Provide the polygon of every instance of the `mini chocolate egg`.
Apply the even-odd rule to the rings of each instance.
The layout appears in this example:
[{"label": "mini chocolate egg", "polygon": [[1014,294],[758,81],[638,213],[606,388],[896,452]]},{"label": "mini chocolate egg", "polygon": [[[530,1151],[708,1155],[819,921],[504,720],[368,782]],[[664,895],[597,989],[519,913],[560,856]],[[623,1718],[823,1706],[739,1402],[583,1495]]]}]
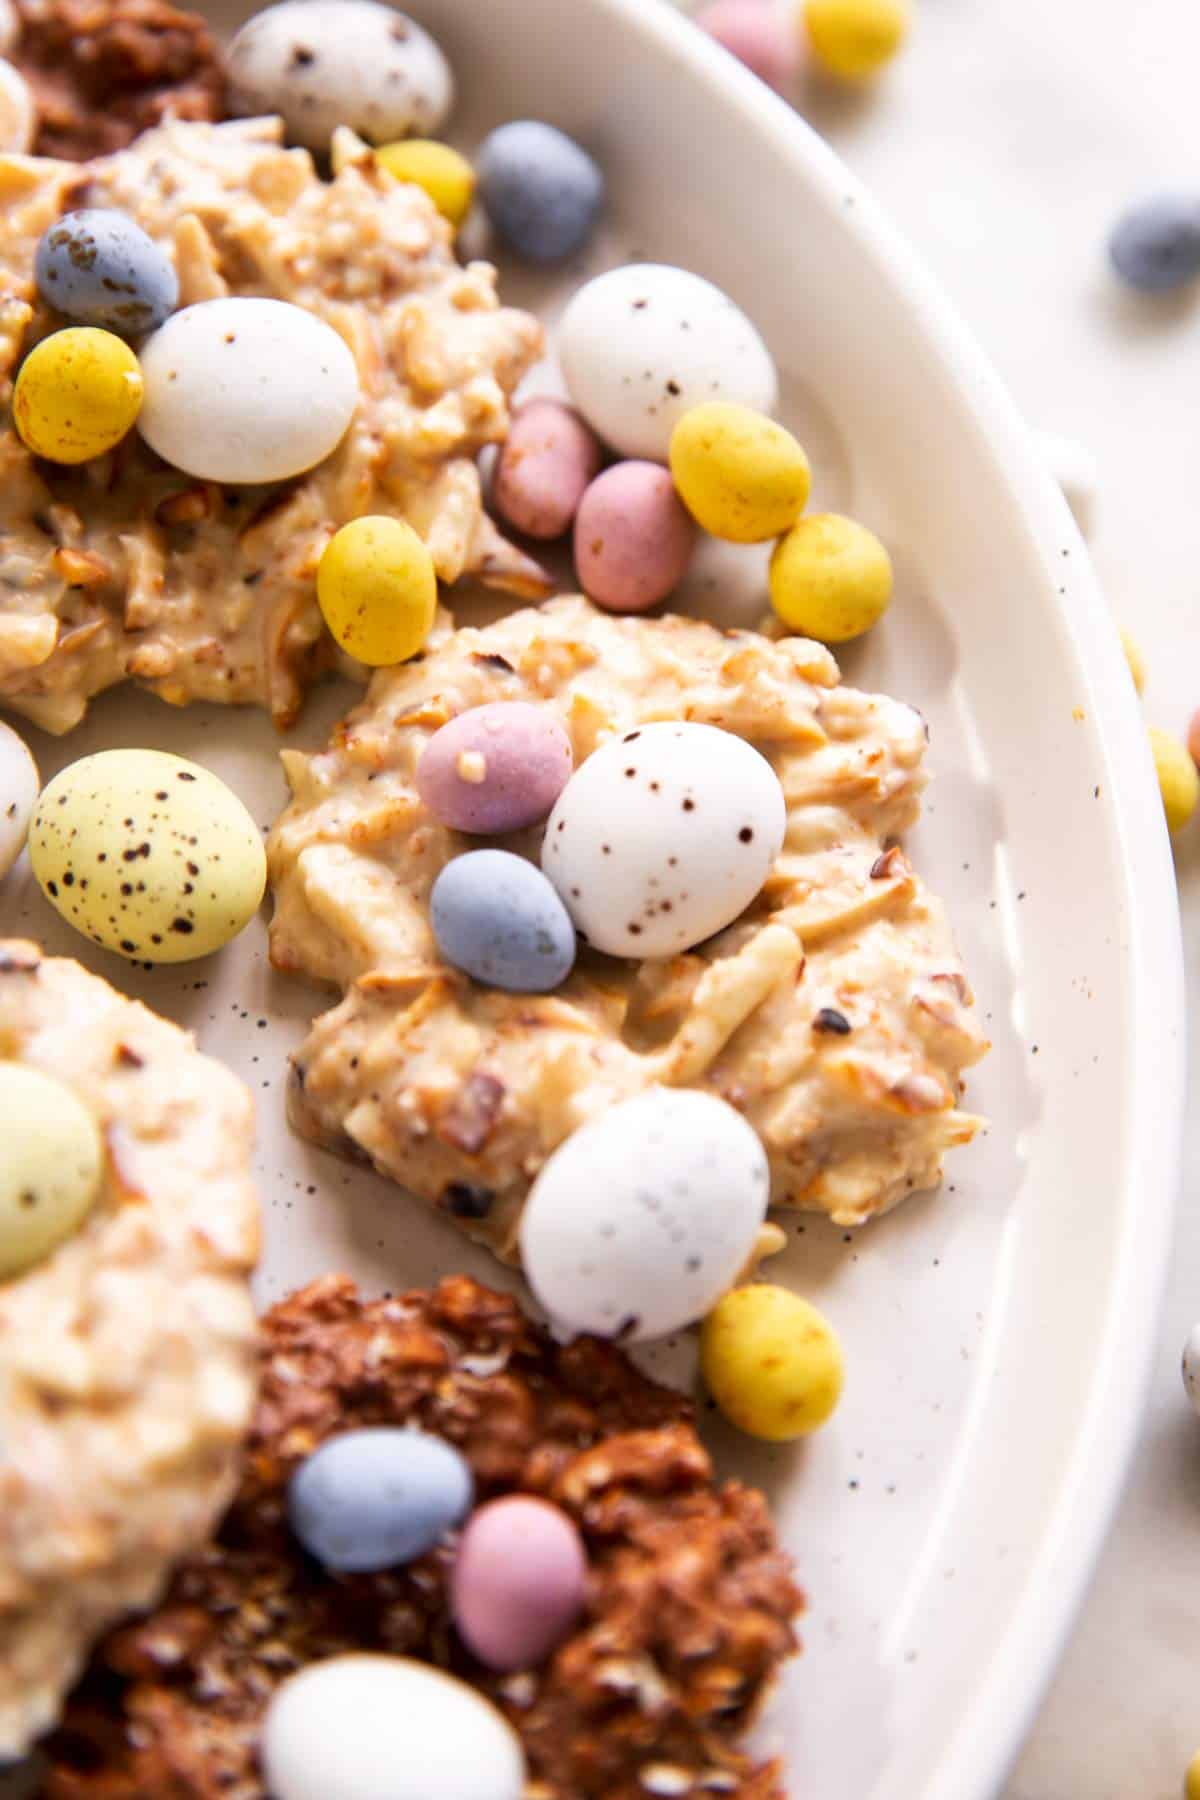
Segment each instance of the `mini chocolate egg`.
[{"label": "mini chocolate egg", "polygon": [[793,20],[781,13],[775,5],[758,0],[710,0],[694,17],[694,22],[753,73],[777,91],[787,90],[795,81],[799,65],[800,37]]},{"label": "mini chocolate egg", "polygon": [[0,1060],[0,1117],[3,1121],[3,1154],[0,1158],[0,1280],[11,1278],[45,1257],[80,1227],[100,1191],[105,1153],[96,1119],[70,1087],[33,1067]]},{"label": "mini chocolate egg", "polygon": [[492,703],[467,710],[435,732],[421,756],[415,777],[418,793],[435,818],[455,831],[496,836],[523,829],[546,818],[574,769],[572,747],[565,729],[551,712],[525,701]]},{"label": "mini chocolate egg", "polygon": [[430,898],[430,917],[437,948],[444,961],[482,984],[515,993],[547,993],[563,983],[572,970],[576,955],[576,934],[571,918],[551,883],[535,864],[509,851],[488,848],[470,851],[447,862],[434,883]]},{"label": "mini chocolate egg", "polygon": [[454,99],[454,78],[443,54],[431,36],[406,15],[374,0],[283,0],[252,17],[235,36],[228,50],[231,110],[238,115],[281,114],[290,140],[317,152],[328,149],[335,127],[345,125],[373,144],[384,144],[410,136],[433,137],[449,115]]},{"label": "mini chocolate egg", "polygon": [[671,595],[686,573],[696,543],[697,529],[678,493],[670,472],[659,464],[639,459],[616,463],[593,481],[582,498],[575,521],[574,552],[577,578],[584,593],[599,606],[616,613],[642,613]]},{"label": "mini chocolate egg", "polygon": [[491,495],[499,515],[517,530],[539,540],[550,541],[563,536],[570,528],[584,494],[603,466],[603,447],[574,409],[555,399],[537,398],[519,407],[513,415],[508,437],[498,456]]},{"label": "mini chocolate egg", "polygon": [[101,946],[128,957],[158,964],[188,961],[219,949],[246,926],[261,902],[266,884],[266,859],[260,832],[239,798],[207,769],[176,756],[153,750],[120,749],[100,752],[66,767],[44,789],[30,825],[29,846],[32,869],[46,897],[67,922]]},{"label": "mini chocolate egg", "polygon": [[766,1153],[751,1126],[725,1101],[699,1090],[653,1088],[605,1111],[578,1130],[550,1157],[532,1187],[521,1221],[520,1248],[526,1275],[540,1303],[562,1329],[637,1341],[664,1336],[704,1316],[737,1279],[750,1258],[768,1206],[769,1174]]},{"label": "mini chocolate egg", "polygon": [[145,396],[137,427],[149,446],[167,462],[197,479],[236,484],[256,484],[288,479],[314,467],[336,448],[353,419],[359,396],[358,367],[345,341],[323,320],[299,306],[269,298],[236,296],[197,303],[174,314],[140,349]]},{"label": "mini chocolate egg", "polygon": [[425,1663],[396,1656],[350,1653],[309,1664],[287,1678],[272,1696],[263,1722],[260,1750],[266,1785],[274,1800],[435,1800],[521,1800],[527,1775],[521,1742],[499,1711],[470,1686]]},{"label": "mini chocolate egg", "polygon": [[657,264],[634,264],[616,268],[591,280],[574,295],[559,324],[558,347],[564,376],[574,404],[603,441],[623,456],[666,463],[674,426],[684,414],[702,402],[725,399],[768,414],[778,398],[775,364],[755,326],[729,297],[711,283],[683,269]]},{"label": "mini chocolate egg", "polygon": [[37,103],[29,83],[17,68],[6,60],[0,60],[0,154],[28,154],[32,149],[37,129],[38,118]]},{"label": "mini chocolate egg", "polygon": [[583,1608],[588,1572],[586,1552],[575,1522],[558,1507],[533,1496],[517,1494],[496,1499],[476,1510],[462,1534],[451,1583],[453,1616],[458,1633],[475,1656],[491,1670],[512,1671],[542,1663],[570,1632]]},{"label": "mini chocolate egg", "polygon": [[296,1468],[288,1487],[288,1516],[293,1530],[306,1549],[328,1570],[340,1572],[373,1572],[408,1564],[432,1549],[469,1511],[473,1495],[472,1470],[456,1447],[442,1438],[418,1429],[381,1426],[347,1431],[327,1439]]},{"label": "mini chocolate egg", "polygon": [[89,208],[66,214],[52,224],[39,241],[35,261],[35,277],[41,298],[60,313],[79,324],[101,327],[127,337],[138,337],[160,326],[178,305],[179,286],[175,268],[163,249],[127,213],[111,208]]},{"label": "mini chocolate egg", "polygon": [[510,121],[492,132],[480,148],[477,159],[480,201],[491,223],[504,242],[529,261],[549,265],[559,263],[580,251],[594,231],[604,199],[605,181],[600,167],[583,147],[558,129],[539,120]]},{"label": "mini chocolate egg", "polygon": [[787,810],[778,777],[764,757],[742,738],[706,724],[658,721],[601,745],[574,773],[548,819],[541,862],[582,936],[595,948],[626,958],[663,958],[679,954],[731,924],[758,895],[784,842]]},{"label": "mini chocolate egg", "polygon": [[25,845],[31,816],[39,792],[39,777],[32,755],[23,741],[11,727],[0,721],[0,880],[10,872]]},{"label": "mini chocolate egg", "polygon": [[1193,1410],[1200,1416],[1200,1324],[1196,1324],[1192,1329],[1185,1343],[1182,1355],[1182,1375],[1186,1393]]}]

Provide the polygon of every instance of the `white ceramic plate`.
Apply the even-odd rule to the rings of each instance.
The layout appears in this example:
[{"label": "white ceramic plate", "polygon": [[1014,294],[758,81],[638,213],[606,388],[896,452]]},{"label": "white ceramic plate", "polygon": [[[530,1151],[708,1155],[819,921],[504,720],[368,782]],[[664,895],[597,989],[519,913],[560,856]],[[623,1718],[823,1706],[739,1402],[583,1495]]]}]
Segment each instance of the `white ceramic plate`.
[{"label": "white ceramic plate", "polygon": [[[612,221],[594,266],[637,255],[681,263],[719,281],[756,317],[785,373],[785,415],[803,434],[818,469],[816,502],[852,510],[883,532],[900,569],[899,598],[883,628],[844,662],[850,678],[912,699],[931,720],[936,785],[912,852],[950,904],[996,1047],[970,1087],[992,1130],[951,1163],[947,1187],[851,1238],[811,1221],[793,1229],[784,1275],[827,1308],[845,1338],[850,1376],[833,1426],[802,1451],[771,1451],[713,1433],[725,1466],[768,1487],[811,1597],[805,1646],[762,1731],[788,1757],[794,1791],[819,1800],[983,1800],[997,1792],[1057,1654],[1111,1513],[1132,1441],[1169,1233],[1182,1096],[1181,977],[1172,872],[1139,714],[1079,537],[986,363],[846,171],[789,110],[668,10],[623,0],[426,0],[412,8],[447,46],[464,90],[456,134],[466,145],[506,116],[547,116],[592,144],[610,173]],[[324,997],[269,973],[261,922],[218,960],[150,974],[88,949],[45,906],[22,866],[0,894],[0,928],[33,932],[194,1029],[259,1090],[261,1179],[268,1206],[263,1298],[335,1266],[378,1290],[463,1266],[496,1279],[496,1268],[384,1183],[293,1140],[282,1121],[283,1059]],[[151,743],[198,757],[232,782],[267,826],[284,797],[272,728],[261,718],[199,708],[180,714],[138,694],[110,694],[68,743],[33,740],[44,774],[102,745]],[[505,294],[552,314],[581,271],[558,288],[506,269]],[[295,740],[315,746],[349,694],[328,689],[312,702]],[[665,1374],[688,1374],[669,1351],[656,1359]],[[212,16],[230,26],[244,9],[216,5]]]}]

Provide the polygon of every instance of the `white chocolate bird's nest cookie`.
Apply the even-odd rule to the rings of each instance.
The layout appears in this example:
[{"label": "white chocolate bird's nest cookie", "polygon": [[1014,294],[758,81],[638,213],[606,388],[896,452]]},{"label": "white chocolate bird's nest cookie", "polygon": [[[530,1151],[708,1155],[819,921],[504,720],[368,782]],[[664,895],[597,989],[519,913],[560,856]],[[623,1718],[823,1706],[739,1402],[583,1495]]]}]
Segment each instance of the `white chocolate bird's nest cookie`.
[{"label": "white chocolate bird's nest cookie", "polygon": [[54,1720],[98,1633],[130,1611],[155,1602],[179,1557],[203,1545],[234,1491],[257,1385],[257,1327],[246,1278],[257,1254],[258,1212],[249,1174],[253,1114],[247,1092],[230,1073],[197,1052],[191,1038],[69,960],[43,958],[33,944],[0,940],[0,1056],[26,1064],[68,1085],[98,1121],[105,1152],[103,1186],[83,1226],[41,1263],[0,1285],[0,1755],[17,1753]]},{"label": "white chocolate bird's nest cookie", "polygon": [[[945,1151],[972,1138],[979,1122],[961,1107],[963,1073],[987,1048],[946,916],[896,843],[918,817],[927,736],[920,716],[905,704],[841,687],[834,659],[813,642],[725,632],[680,617],[619,619],[572,597],[437,641],[422,660],[380,674],[322,754],[284,753],[294,799],[273,830],[268,852],[277,905],[271,935],[274,965],[341,986],[344,999],[317,1020],[294,1060],[292,1119],[306,1136],[369,1161],[507,1258],[513,1257],[522,1204],[533,1179],[557,1144],[599,1111],[656,1083],[702,1087],[735,1105],[758,1131],[770,1157],[773,1205],[823,1211],[839,1223],[858,1224],[940,1179]],[[547,706],[570,733],[577,766],[602,740],[655,719],[697,720],[740,735],[764,754],[780,778],[789,814],[786,843],[756,904],[719,937],[668,961],[617,961],[583,948],[572,976],[551,996],[490,991],[440,963],[429,923],[429,891],[443,863],[472,843],[441,826],[420,802],[413,777],[431,733],[470,706],[518,698]],[[510,840],[510,847],[537,856],[541,828]]]},{"label": "white chocolate bird's nest cookie", "polygon": [[194,699],[262,704],[282,726],[294,720],[308,686],[337,656],[315,600],[315,565],[334,530],[363,512],[404,516],[426,541],[443,584],[467,575],[530,598],[547,591],[541,568],[499,536],[483,509],[476,453],[508,431],[508,397],[541,348],[541,328],[531,315],[498,306],[492,267],[454,261],[450,228],[420,189],[397,183],[371,160],[349,161],[332,183],[320,180],[306,151],[283,149],[278,119],[221,124],[171,122],[110,157],[86,164],[0,156],[0,400],[7,402],[22,354],[59,321],[39,303],[32,274],[38,240],[62,213],[81,207],[113,207],[128,213],[169,252],[179,275],[181,306],[228,295],[267,296],[301,305],[333,325],[354,352],[362,394],[355,419],[335,453],[296,480],[250,489],[197,481],[166,466],[132,433],[116,450],[73,470],[36,460],[8,424],[0,434],[0,699],[52,732],[66,731],[82,718],[91,695],[130,677],[177,705]]}]

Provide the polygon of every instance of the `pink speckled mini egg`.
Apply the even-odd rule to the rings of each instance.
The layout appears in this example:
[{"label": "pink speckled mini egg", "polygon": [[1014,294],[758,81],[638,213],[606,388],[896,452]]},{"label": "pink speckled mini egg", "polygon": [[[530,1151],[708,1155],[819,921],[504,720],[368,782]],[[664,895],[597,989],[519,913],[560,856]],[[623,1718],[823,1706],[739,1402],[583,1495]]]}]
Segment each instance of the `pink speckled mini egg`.
[{"label": "pink speckled mini egg", "polygon": [[617,464],[596,479],[583,496],[576,519],[574,541],[576,572],[585,594],[597,604],[614,613],[642,613],[665,599],[685,576],[696,542],[696,527],[678,495],[670,472],[656,463],[635,460]]},{"label": "pink speckled mini egg", "polygon": [[512,1671],[541,1663],[571,1631],[584,1603],[587,1575],[586,1552],[575,1524],[562,1510],[538,1498],[517,1495],[495,1500],[477,1510],[463,1532],[453,1577],[452,1598],[454,1621],[460,1637],[483,1664],[497,1670]]},{"label": "pink speckled mini egg", "polygon": [[427,744],[416,769],[416,785],[423,802],[440,822],[459,832],[487,835],[505,834],[544,820],[573,771],[572,743],[562,725],[547,709],[526,702],[493,702],[469,709],[440,728]]}]

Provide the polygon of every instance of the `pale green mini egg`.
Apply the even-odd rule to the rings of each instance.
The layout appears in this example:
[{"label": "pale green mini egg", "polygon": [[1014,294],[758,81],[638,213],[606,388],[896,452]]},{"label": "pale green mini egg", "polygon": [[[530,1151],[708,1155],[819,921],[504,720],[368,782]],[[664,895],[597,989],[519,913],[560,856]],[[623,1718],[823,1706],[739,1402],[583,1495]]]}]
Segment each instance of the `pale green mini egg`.
[{"label": "pale green mini egg", "polygon": [[0,1281],[19,1274],[49,1254],[80,1226],[99,1193],[105,1154],[96,1120],[69,1087],[36,1069],[14,1062],[0,1062],[0,1116],[4,1121],[3,1140],[0,1144]]},{"label": "pale green mini egg", "polygon": [[266,882],[266,860],[260,833],[240,799],[214,775],[198,765],[160,751],[111,749],[83,759],[67,767],[44,788],[30,827],[29,852],[33,871],[44,893],[67,922],[100,945],[132,959],[166,963],[191,960],[221,948],[244,928],[261,904]]}]

